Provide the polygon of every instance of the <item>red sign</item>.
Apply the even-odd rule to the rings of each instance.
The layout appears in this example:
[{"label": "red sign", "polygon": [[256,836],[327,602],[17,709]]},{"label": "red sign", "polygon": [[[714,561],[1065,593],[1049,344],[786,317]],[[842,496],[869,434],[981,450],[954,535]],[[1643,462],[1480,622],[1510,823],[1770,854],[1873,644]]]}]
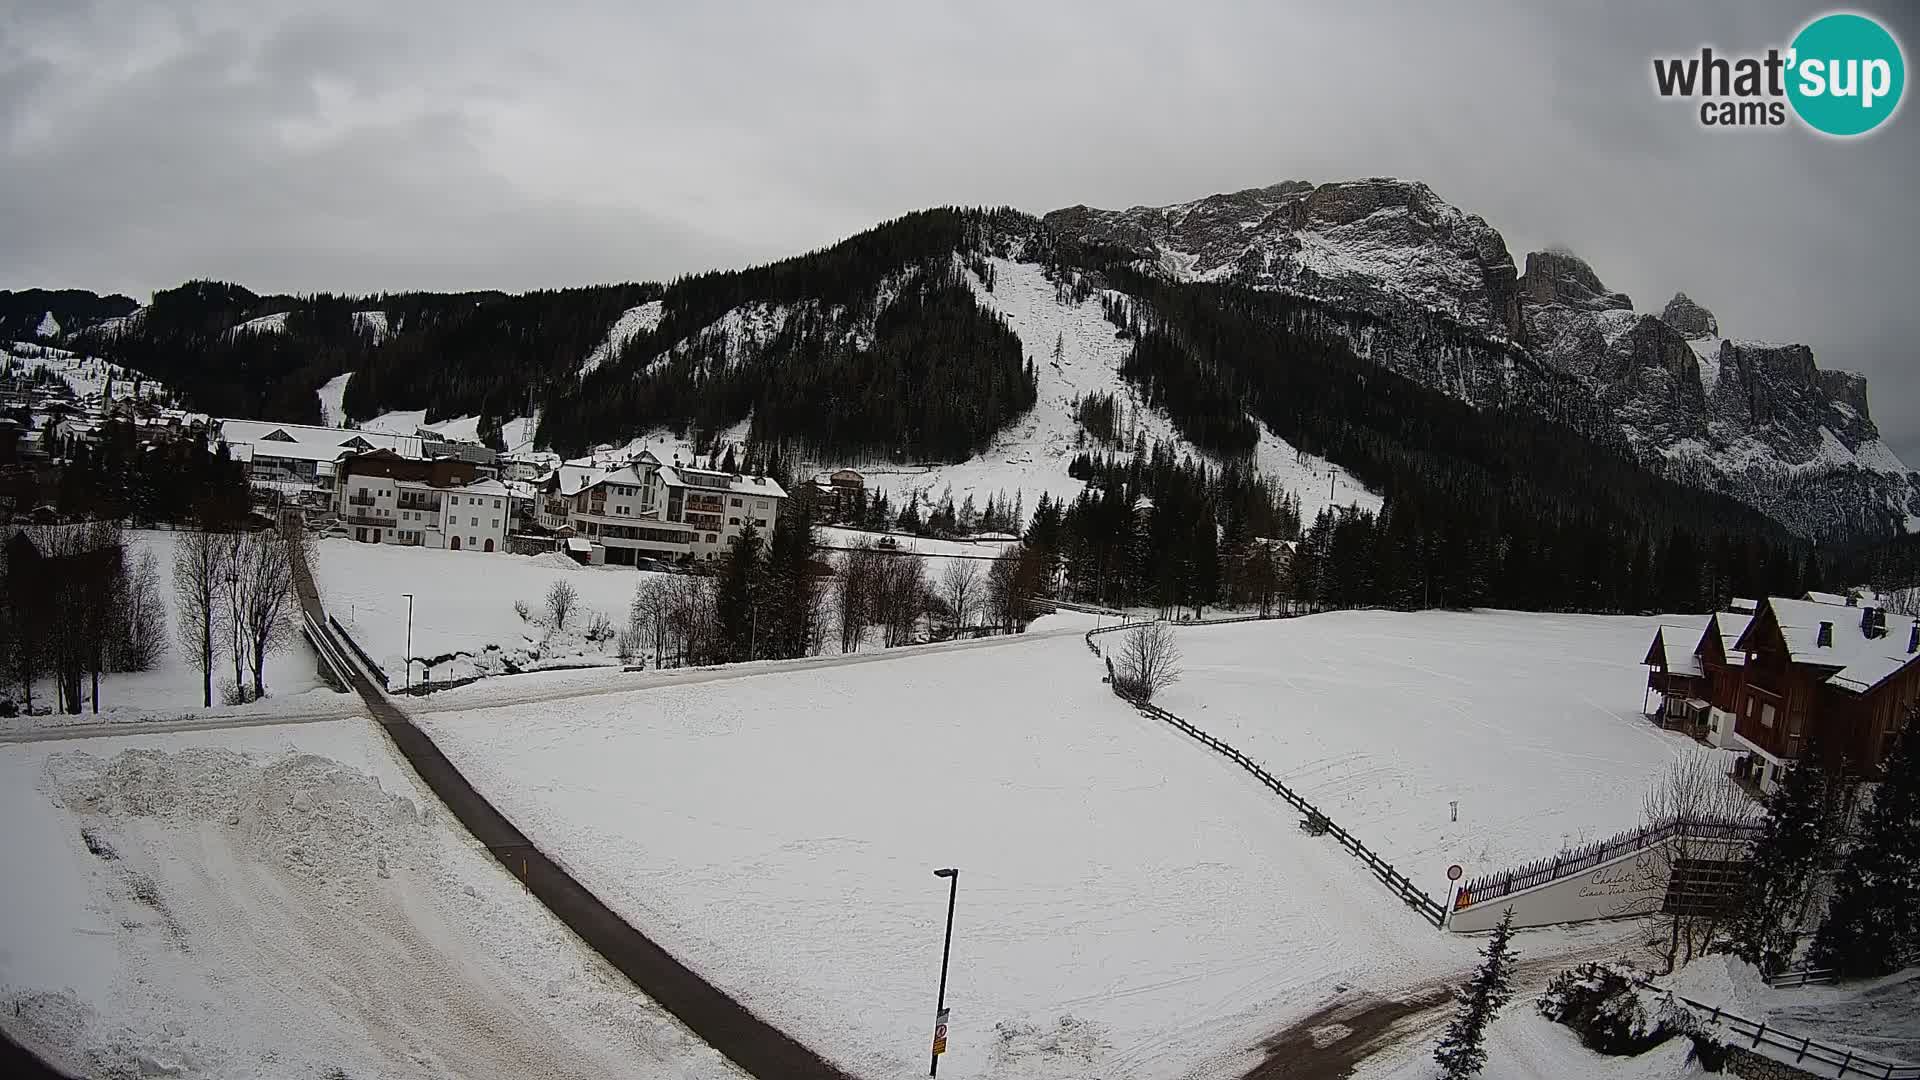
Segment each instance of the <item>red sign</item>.
[{"label": "red sign", "polygon": [[947,1024],[950,1010],[942,1008],[938,1013],[932,1046],[932,1053],[937,1056],[945,1052],[947,1045]]},{"label": "red sign", "polygon": [[1463,868],[1458,864],[1452,864],[1447,871],[1447,878],[1451,881],[1459,881],[1463,874]]}]

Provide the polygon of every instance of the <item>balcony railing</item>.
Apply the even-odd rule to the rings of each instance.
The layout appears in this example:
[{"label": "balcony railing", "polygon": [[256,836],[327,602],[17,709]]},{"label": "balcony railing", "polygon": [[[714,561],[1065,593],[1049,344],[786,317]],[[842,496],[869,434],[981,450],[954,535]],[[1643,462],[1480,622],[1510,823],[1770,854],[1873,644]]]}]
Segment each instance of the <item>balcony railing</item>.
[{"label": "balcony railing", "polygon": [[375,505],[375,498],[371,495],[362,495],[356,494],[349,496],[348,501],[349,505],[362,506],[371,506]]}]

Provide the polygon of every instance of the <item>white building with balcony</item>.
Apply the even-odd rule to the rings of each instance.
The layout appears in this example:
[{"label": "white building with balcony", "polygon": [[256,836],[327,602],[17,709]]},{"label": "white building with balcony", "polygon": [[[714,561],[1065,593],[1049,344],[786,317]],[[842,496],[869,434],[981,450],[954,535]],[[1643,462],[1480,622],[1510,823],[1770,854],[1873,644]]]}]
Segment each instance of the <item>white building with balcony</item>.
[{"label": "white building with balcony", "polygon": [[642,560],[705,561],[719,557],[749,525],[767,536],[776,520],[787,492],[773,479],[661,463],[648,452],[610,469],[577,462],[565,463],[542,479],[534,520],[553,533],[564,530],[597,546],[596,561],[632,566]]}]

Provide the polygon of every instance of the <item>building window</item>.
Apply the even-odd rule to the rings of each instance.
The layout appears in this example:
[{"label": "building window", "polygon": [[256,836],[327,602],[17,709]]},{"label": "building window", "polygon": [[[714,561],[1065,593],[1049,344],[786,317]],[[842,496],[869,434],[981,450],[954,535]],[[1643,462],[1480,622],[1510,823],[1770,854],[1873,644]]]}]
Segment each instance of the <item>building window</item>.
[{"label": "building window", "polygon": [[733,507],[738,507],[742,506],[742,500],[737,497],[731,498],[730,505]]},{"label": "building window", "polygon": [[496,529],[499,527],[499,518],[495,518],[490,521],[490,527]]},{"label": "building window", "polygon": [[756,527],[763,529],[767,527],[767,521],[764,519],[756,519],[754,523]]},{"label": "building window", "polygon": [[705,537],[705,542],[708,544],[713,544],[717,542],[717,535],[709,532]]},{"label": "building window", "polygon": [[1764,728],[1774,728],[1776,712],[1774,705],[1766,704],[1761,708],[1761,723]]},{"label": "building window", "polygon": [[474,546],[477,542],[477,538],[472,536],[467,537],[467,542],[470,547]]},{"label": "building window", "polygon": [[477,527],[478,523],[478,518],[475,516],[470,518],[470,526]]},{"label": "building window", "polygon": [[738,526],[741,520],[737,517],[730,517],[727,522],[731,526]]},{"label": "building window", "polygon": [[499,499],[494,499],[492,502],[492,509],[499,509],[501,504]]},{"label": "building window", "polygon": [[755,507],[762,510],[766,509],[767,505],[767,501],[763,499],[761,500],[756,500]]}]

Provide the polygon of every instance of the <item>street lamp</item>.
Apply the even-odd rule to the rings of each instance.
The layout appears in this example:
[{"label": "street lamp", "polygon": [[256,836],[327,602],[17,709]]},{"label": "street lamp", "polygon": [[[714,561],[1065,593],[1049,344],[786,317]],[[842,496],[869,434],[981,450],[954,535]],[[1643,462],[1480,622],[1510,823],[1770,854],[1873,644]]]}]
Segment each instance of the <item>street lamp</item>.
[{"label": "street lamp", "polygon": [[413,593],[403,593],[408,603],[408,609],[405,654],[405,663],[406,667],[405,686],[410,690],[411,680],[411,665],[413,661],[411,650],[411,629],[413,610]]},{"label": "street lamp", "polygon": [[949,879],[950,885],[949,902],[937,1004],[936,1023],[930,1065],[930,1077],[937,1076],[938,1058],[945,1051],[946,1037],[947,1011],[944,1002],[951,948],[953,922],[959,872],[957,868],[942,868],[934,871],[936,877]]}]

